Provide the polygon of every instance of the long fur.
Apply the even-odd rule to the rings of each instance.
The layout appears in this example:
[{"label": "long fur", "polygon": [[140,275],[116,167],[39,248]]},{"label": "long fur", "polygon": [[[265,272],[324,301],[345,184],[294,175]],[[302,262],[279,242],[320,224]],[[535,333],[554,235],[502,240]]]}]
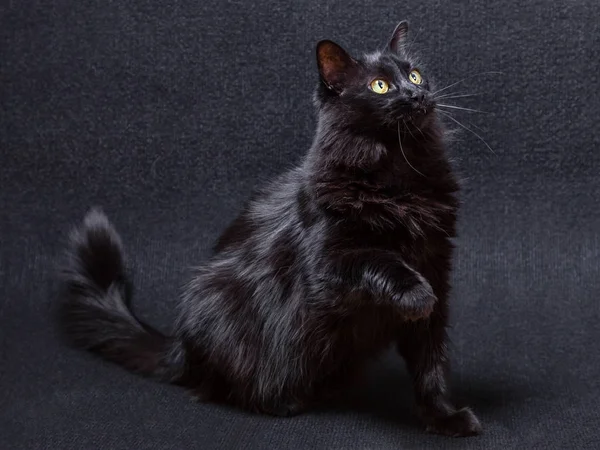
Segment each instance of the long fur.
[{"label": "long fur", "polygon": [[[480,432],[480,424],[469,409],[456,410],[447,396],[446,328],[452,244],[455,228],[458,186],[444,152],[444,131],[436,116],[428,84],[418,87],[408,84],[405,70],[413,65],[400,45],[406,34],[406,26],[399,26],[386,51],[356,61],[334,43],[320,44],[317,51],[321,80],[315,99],[318,109],[318,127],[315,139],[303,163],[261,189],[218,240],[213,257],[199,269],[183,293],[179,317],[171,338],[163,335],[136,319],[129,308],[126,277],[120,239],[103,214],[94,209],[73,236],[64,273],[66,293],[61,306],[63,329],[74,344],[141,374],[183,385],[204,401],[225,402],[255,411],[278,415],[293,415],[330,396],[357,378],[366,362],[394,343],[413,376],[417,403],[422,419],[430,431],[451,435],[471,435]],[[398,87],[387,96],[379,96],[367,90],[368,80],[384,73]]]},{"label": "long fur", "polygon": [[81,228],[72,233],[63,269],[63,299],[59,313],[63,332],[78,347],[100,354],[105,358],[121,365],[134,372],[168,381],[175,380],[182,371],[184,360],[176,342],[138,320],[128,307],[130,290],[126,278],[121,241],[118,235],[101,211],[93,210],[88,213]]}]

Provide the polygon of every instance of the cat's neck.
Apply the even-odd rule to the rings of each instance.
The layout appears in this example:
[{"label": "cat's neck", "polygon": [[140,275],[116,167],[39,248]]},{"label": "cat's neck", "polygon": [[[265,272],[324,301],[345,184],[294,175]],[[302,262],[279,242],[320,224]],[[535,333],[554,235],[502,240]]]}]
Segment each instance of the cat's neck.
[{"label": "cat's neck", "polygon": [[374,136],[332,123],[320,122],[316,137],[306,159],[303,170],[305,183],[302,187],[318,208],[341,217],[353,218],[372,227],[383,229],[404,223],[399,213],[416,202],[416,207],[437,208],[441,205],[444,212],[453,211],[456,206],[455,195],[458,185],[445,154],[440,129],[422,129],[420,133],[400,132],[400,141],[396,141],[399,135],[389,132]]},{"label": "cat's neck", "polygon": [[362,178],[366,176],[383,185],[413,184],[420,185],[429,178],[439,178],[440,173],[448,173],[449,167],[443,144],[443,133],[435,120],[431,126],[416,131],[404,129],[383,129],[375,131],[361,130],[356,127],[335,122],[332,116],[322,112],[319,117],[316,135],[305,162],[305,167],[310,177],[314,179],[335,178],[342,177],[350,179],[355,176]]}]

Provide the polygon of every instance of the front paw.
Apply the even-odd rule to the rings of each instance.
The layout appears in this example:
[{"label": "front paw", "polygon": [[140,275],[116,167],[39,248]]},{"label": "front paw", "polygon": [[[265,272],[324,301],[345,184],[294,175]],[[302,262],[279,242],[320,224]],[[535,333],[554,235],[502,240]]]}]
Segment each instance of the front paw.
[{"label": "front paw", "polygon": [[259,411],[265,414],[278,417],[292,417],[300,414],[304,409],[302,405],[294,403],[283,403],[279,404],[275,404],[266,406],[262,406]]},{"label": "front paw", "polygon": [[426,431],[431,433],[444,435],[454,437],[462,437],[479,435],[482,431],[482,427],[479,421],[473,412],[468,408],[464,408],[447,415],[439,417],[422,417],[426,424]]},{"label": "front paw", "polygon": [[397,295],[394,302],[399,305],[403,315],[407,320],[414,321],[429,317],[433,310],[437,299],[430,284],[426,280],[422,280],[411,288]]}]

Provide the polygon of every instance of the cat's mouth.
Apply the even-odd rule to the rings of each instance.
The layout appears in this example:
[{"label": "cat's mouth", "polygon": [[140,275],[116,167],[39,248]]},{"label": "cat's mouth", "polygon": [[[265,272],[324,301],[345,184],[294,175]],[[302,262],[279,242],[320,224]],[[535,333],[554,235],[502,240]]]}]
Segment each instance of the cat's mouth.
[{"label": "cat's mouth", "polygon": [[420,99],[415,99],[398,103],[396,107],[395,115],[399,118],[405,120],[418,120],[426,116],[432,112],[435,106],[434,103],[425,98],[418,98]]},{"label": "cat's mouth", "polygon": [[426,115],[431,111],[432,107],[429,107],[425,105],[421,105],[413,109],[413,116],[422,116]]},{"label": "cat's mouth", "polygon": [[409,108],[411,109],[406,110],[401,114],[401,118],[406,121],[409,122],[421,121],[428,115],[433,111],[433,105],[420,104],[418,105],[414,105]]}]

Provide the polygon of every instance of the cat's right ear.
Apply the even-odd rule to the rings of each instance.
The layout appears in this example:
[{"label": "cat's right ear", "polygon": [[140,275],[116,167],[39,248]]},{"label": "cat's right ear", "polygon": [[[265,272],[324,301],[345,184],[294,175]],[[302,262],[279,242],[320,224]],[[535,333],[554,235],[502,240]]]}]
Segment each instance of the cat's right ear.
[{"label": "cat's right ear", "polygon": [[318,67],[321,79],[327,88],[338,93],[342,92],[346,84],[355,73],[358,68],[358,62],[351,57],[344,49],[334,42],[327,40],[323,40],[318,43],[316,49]]}]

